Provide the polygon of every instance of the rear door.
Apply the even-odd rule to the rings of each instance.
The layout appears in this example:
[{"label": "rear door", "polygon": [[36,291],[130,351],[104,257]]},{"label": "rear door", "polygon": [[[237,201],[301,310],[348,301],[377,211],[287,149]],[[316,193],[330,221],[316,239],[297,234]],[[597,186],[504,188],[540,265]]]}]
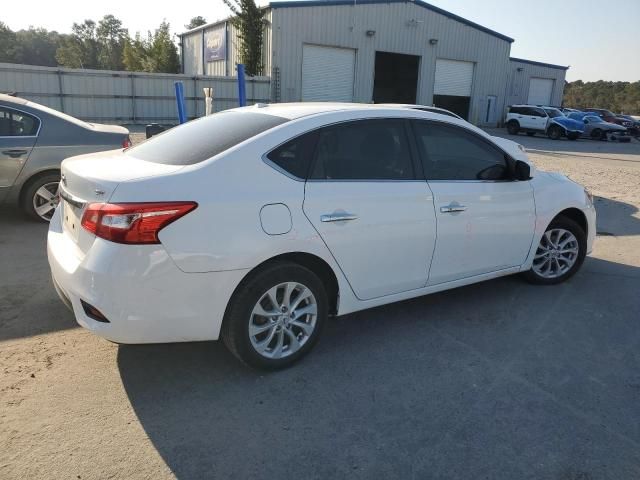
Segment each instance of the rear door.
[{"label": "rear door", "polygon": [[383,119],[345,122],[319,130],[313,167],[305,188],[304,213],[320,235],[342,270],[358,298],[364,300],[420,288],[426,284],[435,241],[435,218],[432,195],[424,178],[417,174],[418,169],[411,153],[406,120]]},{"label": "rear door", "polygon": [[7,190],[13,183],[27,161],[36,143],[40,125],[40,120],[33,115],[11,108],[0,106],[0,200],[2,196],[2,190]]},{"label": "rear door", "polygon": [[532,188],[529,181],[515,181],[510,179],[509,162],[504,152],[479,135],[460,127],[437,122],[415,121],[414,127],[427,179],[434,196],[435,210],[437,221],[437,241],[430,271],[429,284],[433,285],[492,272],[521,265],[528,255],[533,236],[535,220],[535,208]]}]

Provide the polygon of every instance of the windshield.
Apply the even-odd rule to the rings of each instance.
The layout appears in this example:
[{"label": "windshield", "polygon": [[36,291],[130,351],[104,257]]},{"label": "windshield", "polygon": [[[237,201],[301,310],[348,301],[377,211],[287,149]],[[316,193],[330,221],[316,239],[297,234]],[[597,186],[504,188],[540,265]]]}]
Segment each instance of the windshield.
[{"label": "windshield", "polygon": [[561,111],[555,108],[544,108],[545,111],[550,118],[554,118],[564,116]]},{"label": "windshield", "polygon": [[166,131],[136,146],[126,150],[126,154],[146,161],[163,164],[180,165],[192,165],[208,159],[244,141],[272,128],[288,121],[286,118],[262,113],[252,112],[224,111],[183,124]]}]

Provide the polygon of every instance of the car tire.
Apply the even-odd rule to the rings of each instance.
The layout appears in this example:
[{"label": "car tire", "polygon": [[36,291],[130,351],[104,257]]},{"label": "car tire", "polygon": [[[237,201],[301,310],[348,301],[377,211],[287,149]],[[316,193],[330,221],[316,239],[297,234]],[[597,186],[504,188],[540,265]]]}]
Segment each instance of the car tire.
[{"label": "car tire", "polygon": [[590,133],[591,138],[595,139],[599,139],[602,140],[603,134],[606,140],[606,134],[599,128],[595,128],[597,129],[592,130],[591,135]]},{"label": "car tire", "polygon": [[[309,269],[291,262],[274,262],[253,273],[240,284],[229,303],[222,326],[221,336],[226,346],[237,358],[251,367],[267,370],[275,370],[285,368],[298,361],[310,351],[318,340],[328,317],[328,299],[325,287],[319,277]],[[301,300],[298,295],[306,295]]]},{"label": "car tire", "polygon": [[562,136],[562,129],[556,126],[551,126],[548,130],[547,134],[550,139],[555,140],[559,140]]},{"label": "car tire", "polygon": [[541,285],[553,285],[566,281],[579,270],[585,259],[587,243],[586,234],[580,225],[573,220],[563,216],[558,216],[552,221],[543,234],[537,247],[531,270],[523,273],[523,277],[530,283]]},{"label": "car tire", "polygon": [[579,134],[573,133],[569,133],[567,136],[567,137],[569,140],[574,141],[578,139],[579,138]]},{"label": "car tire", "polygon": [[516,135],[520,132],[520,127],[518,122],[512,120],[507,123],[507,130],[510,135]]},{"label": "car tire", "polygon": [[43,222],[49,222],[58,203],[57,189],[60,179],[60,174],[56,172],[50,172],[45,174],[36,176],[28,181],[23,190],[21,198],[21,206],[23,210],[31,219]]}]

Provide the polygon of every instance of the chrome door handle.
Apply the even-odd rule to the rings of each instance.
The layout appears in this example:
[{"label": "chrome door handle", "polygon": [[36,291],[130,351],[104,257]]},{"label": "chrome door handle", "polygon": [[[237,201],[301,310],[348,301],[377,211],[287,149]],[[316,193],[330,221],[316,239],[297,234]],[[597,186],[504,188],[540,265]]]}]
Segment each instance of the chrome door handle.
[{"label": "chrome door handle", "polygon": [[321,222],[328,222],[347,221],[359,219],[357,215],[348,213],[334,213],[332,214],[325,214],[320,217]]},{"label": "chrome door handle", "polygon": [[461,212],[465,211],[468,207],[461,205],[447,205],[449,206],[444,206],[440,208],[441,213],[450,213]]}]

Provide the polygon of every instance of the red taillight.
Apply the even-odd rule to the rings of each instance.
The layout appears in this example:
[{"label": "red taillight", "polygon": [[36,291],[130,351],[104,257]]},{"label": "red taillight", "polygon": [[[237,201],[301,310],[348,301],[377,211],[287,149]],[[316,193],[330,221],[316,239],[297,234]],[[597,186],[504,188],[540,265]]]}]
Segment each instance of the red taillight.
[{"label": "red taillight", "polygon": [[126,203],[110,204],[92,203],[87,206],[82,217],[81,225],[87,230],[102,238],[113,242],[127,244],[156,244],[160,243],[158,236],[159,231],[166,226],[196,208],[198,203],[192,202],[154,202],[152,203]]},{"label": "red taillight", "polygon": [[129,136],[128,136],[123,140],[122,145],[122,147],[126,149],[132,146],[132,144],[131,140]]}]

